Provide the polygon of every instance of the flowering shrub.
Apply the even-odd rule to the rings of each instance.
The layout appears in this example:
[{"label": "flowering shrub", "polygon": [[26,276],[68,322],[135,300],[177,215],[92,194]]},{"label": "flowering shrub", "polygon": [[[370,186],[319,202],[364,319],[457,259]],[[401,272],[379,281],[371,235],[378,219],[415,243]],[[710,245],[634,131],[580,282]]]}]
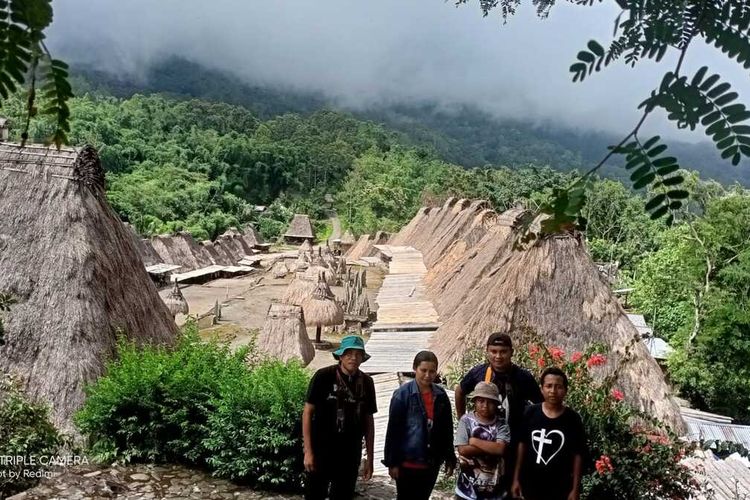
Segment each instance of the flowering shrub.
[{"label": "flowering shrub", "polygon": [[613,385],[614,376],[599,382],[592,375],[608,362],[603,348],[597,346],[586,352],[565,353],[561,348],[536,343],[515,350],[514,361],[536,375],[546,366],[559,366],[568,376],[571,385],[565,403],[580,413],[586,429],[589,449],[582,485],[582,498],[589,499],[615,498],[624,500],[656,498],[687,499],[693,490],[690,471],[679,463],[686,451],[686,444],[681,442],[666,428],[650,417],[635,409],[624,401],[625,394]]}]

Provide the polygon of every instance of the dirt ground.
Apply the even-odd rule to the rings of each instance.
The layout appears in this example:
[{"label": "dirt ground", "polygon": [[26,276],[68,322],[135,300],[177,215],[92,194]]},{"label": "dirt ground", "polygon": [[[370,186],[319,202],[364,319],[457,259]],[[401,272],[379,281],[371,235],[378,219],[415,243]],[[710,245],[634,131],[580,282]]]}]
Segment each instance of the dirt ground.
[{"label": "dirt ground", "polygon": [[[269,272],[259,271],[245,276],[229,279],[219,279],[200,285],[181,285],[181,290],[189,306],[191,316],[200,315],[211,310],[217,301],[221,304],[221,319],[218,325],[200,331],[201,337],[207,340],[214,339],[224,342],[229,342],[231,347],[235,349],[248,343],[252,335],[263,327],[266,315],[271,304],[280,300],[288,284],[292,281],[293,273],[282,279],[275,279]],[[324,329],[322,339],[331,343],[331,348],[317,351],[315,357],[308,367],[313,370],[329,365],[334,361],[330,353],[338,347],[342,335]],[[367,289],[371,310],[375,311],[377,307],[374,299],[381,285],[385,274],[383,270],[375,267],[367,267]],[[342,298],[344,293],[344,287],[334,286],[332,290],[337,297]],[[185,323],[187,316],[179,315],[176,319],[178,326]],[[315,327],[308,328],[308,334],[311,339],[315,339]],[[160,296],[165,297],[170,293],[170,288],[160,291]],[[369,336],[369,331],[363,331],[365,338]]]}]

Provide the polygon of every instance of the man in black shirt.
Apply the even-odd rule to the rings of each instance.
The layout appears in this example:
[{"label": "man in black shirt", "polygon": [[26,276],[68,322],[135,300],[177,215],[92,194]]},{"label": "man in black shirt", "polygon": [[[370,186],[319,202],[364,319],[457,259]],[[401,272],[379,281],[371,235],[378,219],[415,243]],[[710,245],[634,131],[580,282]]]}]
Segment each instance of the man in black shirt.
[{"label": "man in black shirt", "polygon": [[359,365],[370,357],[365,353],[363,338],[356,336],[349,336],[342,339],[341,347],[332,354],[339,364],[317,370],[310,383],[303,414],[304,464],[307,473],[305,491],[305,500],[349,500],[353,498],[362,452],[362,438],[365,438],[367,458],[363,479],[370,480],[373,470],[374,420],[372,415],[377,412],[374,384],[371,377],[359,370]]},{"label": "man in black shirt", "polygon": [[540,389],[530,372],[512,363],[513,347],[511,338],[507,334],[496,332],[489,336],[486,346],[486,354],[487,362],[475,366],[464,376],[455,390],[455,401],[457,415],[459,419],[466,413],[466,396],[472,392],[477,384],[482,381],[494,383],[499,388],[501,401],[498,410],[498,416],[504,418],[510,427],[511,441],[506,457],[504,484],[509,489],[512,479],[516,446],[520,437],[524,410],[528,403],[540,403],[543,399]]}]

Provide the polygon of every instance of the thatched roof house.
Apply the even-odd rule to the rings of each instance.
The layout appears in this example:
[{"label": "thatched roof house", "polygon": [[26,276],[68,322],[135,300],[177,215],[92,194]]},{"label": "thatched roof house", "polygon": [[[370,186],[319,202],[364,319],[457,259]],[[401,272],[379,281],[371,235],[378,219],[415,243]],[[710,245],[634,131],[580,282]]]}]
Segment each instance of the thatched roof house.
[{"label": "thatched roof house", "polygon": [[592,261],[579,234],[547,236],[523,251],[514,248],[519,222],[526,214],[522,209],[512,209],[498,216],[491,214],[483,203],[449,199],[439,210],[421,210],[393,241],[414,246],[423,252],[428,269],[427,290],[443,322],[433,337],[433,348],[442,363],[455,363],[470,348],[483,348],[488,333],[501,330],[514,336],[520,348],[535,337],[551,345],[563,347],[567,352],[582,351],[593,343],[603,343],[610,348],[609,363],[598,373],[603,376],[617,371],[617,383],[631,403],[679,429],[684,425],[661,371],[639,339],[638,333]]},{"label": "thatched roof house", "polygon": [[83,387],[102,375],[105,361],[113,355],[118,332],[139,343],[170,343],[177,334],[176,326],[145,270],[132,236],[107,203],[104,191],[104,173],[96,152],[91,146],[78,150],[0,144],[0,291],[11,294],[17,300],[4,319],[6,344],[0,347],[0,370],[17,372],[24,380],[25,388],[31,397],[51,403],[55,423],[70,431],[72,414],[84,401]]},{"label": "thatched roof house", "polygon": [[270,356],[285,361],[293,359],[298,359],[305,365],[309,364],[315,356],[315,350],[311,341],[308,336],[301,306],[276,303],[270,306],[264,325],[257,339],[257,345],[259,349]]},{"label": "thatched roof house", "polygon": [[308,215],[299,214],[295,214],[284,236],[286,241],[292,243],[300,243],[305,240],[313,241],[314,237],[314,232]]},{"label": "thatched roof house", "polygon": [[347,229],[341,238],[340,243],[341,250],[345,252],[351,248],[357,241],[350,229]]}]

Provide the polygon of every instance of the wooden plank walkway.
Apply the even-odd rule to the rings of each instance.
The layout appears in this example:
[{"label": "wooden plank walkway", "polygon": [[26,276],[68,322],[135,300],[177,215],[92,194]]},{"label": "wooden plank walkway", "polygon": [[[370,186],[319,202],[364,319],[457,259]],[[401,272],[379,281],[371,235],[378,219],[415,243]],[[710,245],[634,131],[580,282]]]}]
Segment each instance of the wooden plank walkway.
[{"label": "wooden plank walkway", "polygon": [[381,252],[391,256],[389,263],[389,273],[385,278],[382,286],[375,299],[378,304],[378,319],[375,325],[377,330],[386,330],[385,325],[407,324],[422,325],[429,325],[427,329],[438,323],[439,317],[431,302],[426,296],[424,277],[427,271],[422,259],[422,253],[411,247],[381,246]]},{"label": "wooden plank walkway", "polygon": [[366,346],[370,359],[360,367],[366,373],[374,374],[378,411],[375,417],[374,475],[387,476],[389,471],[382,464],[391,395],[399,386],[399,372],[411,372],[413,359],[417,352],[428,348],[433,333],[440,326],[438,314],[427,297],[423,280],[427,271],[420,252],[412,247],[377,245],[378,249],[389,263],[389,273],[385,278],[376,298],[378,305],[378,317]]},{"label": "wooden plank walkway", "polygon": [[374,416],[375,435],[374,444],[374,475],[384,476],[388,476],[388,470],[382,463],[384,456],[385,435],[387,428],[389,409],[391,397],[393,393],[399,386],[399,378],[397,374],[393,373],[373,375],[378,411]]},{"label": "wooden plank walkway", "polygon": [[413,361],[416,354],[428,346],[434,330],[430,331],[376,331],[371,334],[366,346],[368,353],[373,357],[362,365],[362,370],[368,373],[386,373],[409,372],[413,371]]}]

